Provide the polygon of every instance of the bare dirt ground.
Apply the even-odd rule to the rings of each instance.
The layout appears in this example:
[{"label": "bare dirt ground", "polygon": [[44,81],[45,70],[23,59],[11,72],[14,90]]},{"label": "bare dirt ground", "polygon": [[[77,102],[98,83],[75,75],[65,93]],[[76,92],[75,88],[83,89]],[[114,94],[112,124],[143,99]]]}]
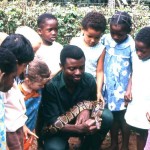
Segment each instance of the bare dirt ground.
[{"label": "bare dirt ground", "polygon": [[[136,147],[136,137],[135,133],[131,133],[129,143],[129,150],[137,150]],[[101,150],[106,150],[106,147],[107,149],[110,145],[111,144],[110,141],[111,140],[109,136],[108,135],[105,139],[105,140],[102,145]],[[121,136],[119,133],[118,138],[119,148],[121,148],[122,140]]]},{"label": "bare dirt ground", "polygon": [[[78,138],[72,138],[69,140],[70,146],[70,150],[79,150],[79,148],[80,142]],[[131,133],[129,143],[129,150],[137,150],[136,147],[136,137],[135,133]],[[110,140],[111,140],[109,135],[107,136],[106,137],[101,147],[101,150],[106,150],[110,145]],[[122,139],[120,133],[118,136],[119,147],[121,147]]]}]

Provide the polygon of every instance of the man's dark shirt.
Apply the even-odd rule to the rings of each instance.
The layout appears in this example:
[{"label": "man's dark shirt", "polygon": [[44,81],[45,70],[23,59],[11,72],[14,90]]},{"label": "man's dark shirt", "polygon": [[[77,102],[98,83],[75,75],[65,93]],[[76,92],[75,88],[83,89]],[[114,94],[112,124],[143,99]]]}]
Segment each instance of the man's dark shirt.
[{"label": "man's dark shirt", "polygon": [[84,73],[83,77],[82,75],[82,79],[73,93],[71,94],[68,90],[65,83],[63,75],[63,72],[60,72],[59,74],[55,76],[52,80],[47,83],[43,91],[42,96],[43,112],[44,122],[47,124],[53,124],[56,120],[56,119],[67,111],[79,102],[81,102],[85,100],[96,100],[96,83],[94,78],[91,74],[87,73]]}]

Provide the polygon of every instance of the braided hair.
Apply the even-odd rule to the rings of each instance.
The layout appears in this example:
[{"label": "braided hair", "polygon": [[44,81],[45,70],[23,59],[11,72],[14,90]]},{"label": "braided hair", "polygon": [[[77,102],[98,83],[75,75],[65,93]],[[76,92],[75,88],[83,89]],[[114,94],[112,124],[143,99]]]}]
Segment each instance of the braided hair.
[{"label": "braided hair", "polygon": [[117,11],[112,17],[113,18],[110,18],[109,22],[110,20],[110,25],[122,25],[123,26],[125,31],[128,33],[130,33],[132,28],[132,25],[131,16],[126,12]]}]

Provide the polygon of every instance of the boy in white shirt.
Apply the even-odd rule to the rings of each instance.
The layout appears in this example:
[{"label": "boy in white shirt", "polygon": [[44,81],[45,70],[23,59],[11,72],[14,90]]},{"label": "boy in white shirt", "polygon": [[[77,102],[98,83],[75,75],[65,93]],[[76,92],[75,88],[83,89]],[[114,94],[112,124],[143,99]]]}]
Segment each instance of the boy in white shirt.
[{"label": "boy in white shirt", "polygon": [[55,41],[57,37],[58,31],[58,22],[57,18],[53,15],[48,13],[44,13],[38,17],[37,23],[38,27],[38,32],[41,38],[42,38],[42,42],[41,46],[37,52],[36,53],[37,56],[43,59],[48,66],[51,71],[51,79],[60,69],[60,65],[59,67],[60,61],[60,53],[63,47],[62,45]]}]

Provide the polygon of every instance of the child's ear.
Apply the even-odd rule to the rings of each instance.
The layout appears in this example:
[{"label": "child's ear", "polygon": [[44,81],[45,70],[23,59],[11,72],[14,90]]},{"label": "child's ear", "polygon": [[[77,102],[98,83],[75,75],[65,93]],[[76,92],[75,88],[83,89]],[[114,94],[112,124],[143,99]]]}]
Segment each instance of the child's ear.
[{"label": "child's ear", "polygon": [[84,30],[82,26],[81,28],[81,32],[84,32]]},{"label": "child's ear", "polygon": [[41,34],[41,28],[38,28],[37,32],[40,36]]},{"label": "child's ear", "polygon": [[83,37],[85,29],[81,28],[81,33],[80,33]]},{"label": "child's ear", "polygon": [[59,66],[60,64],[60,71],[65,69],[64,68],[64,67],[60,62]]},{"label": "child's ear", "polygon": [[30,82],[29,78],[25,77],[24,82],[27,82],[25,83],[30,84]]},{"label": "child's ear", "polygon": [[60,62],[59,64],[60,68],[62,68],[62,64]]}]

